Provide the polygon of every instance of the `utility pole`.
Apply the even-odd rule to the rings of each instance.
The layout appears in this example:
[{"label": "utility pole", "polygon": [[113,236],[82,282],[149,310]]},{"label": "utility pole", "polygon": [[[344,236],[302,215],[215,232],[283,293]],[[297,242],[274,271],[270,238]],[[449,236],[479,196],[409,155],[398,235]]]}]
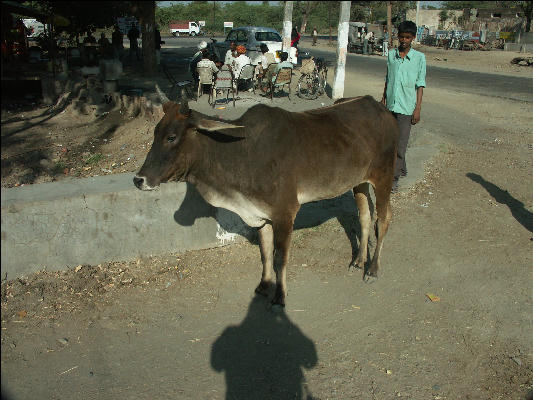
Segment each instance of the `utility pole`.
[{"label": "utility pole", "polygon": [[420,1],[417,1],[416,16],[416,23],[415,21],[417,28],[417,34],[415,39],[415,43],[418,43],[418,35],[419,19],[420,5]]},{"label": "utility pole", "polygon": [[290,54],[291,40],[292,25],[292,21],[293,1],[285,1],[284,13],[283,32],[282,50]]},{"label": "utility pole", "polygon": [[337,59],[337,61],[334,76],[332,95],[333,100],[337,100],[343,97],[344,93],[345,73],[345,69],[347,49],[349,28],[349,22],[351,1],[340,1],[340,9],[338,29]]}]

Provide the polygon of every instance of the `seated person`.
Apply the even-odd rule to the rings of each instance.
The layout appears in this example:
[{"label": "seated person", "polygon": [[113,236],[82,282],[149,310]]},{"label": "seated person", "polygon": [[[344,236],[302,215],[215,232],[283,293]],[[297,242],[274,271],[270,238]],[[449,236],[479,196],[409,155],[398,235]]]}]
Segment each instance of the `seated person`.
[{"label": "seated person", "polygon": [[256,64],[257,64],[255,72],[257,78],[260,79],[263,77],[269,65],[275,63],[275,58],[273,54],[269,52],[268,46],[263,42],[260,46],[261,54],[256,60]]},{"label": "seated person", "polygon": [[198,82],[199,78],[198,79],[198,74],[196,69],[199,62],[203,57],[202,50],[207,49],[207,42],[203,41],[198,45],[198,47],[199,51],[195,53],[191,60],[189,67],[189,69],[192,75],[195,82],[196,83]]},{"label": "seated person", "polygon": [[237,50],[237,57],[234,58],[232,66],[232,70],[234,75],[234,77],[236,80],[239,76],[243,66],[244,66],[251,63],[250,57],[246,56],[246,50],[245,46],[239,45],[236,50]]},{"label": "seated person", "polygon": [[[267,73],[265,77],[266,78],[266,82],[270,82],[274,83],[276,79],[278,72],[283,68],[289,68],[293,69],[294,65],[289,61],[288,60],[288,53],[286,52],[282,52],[280,56],[280,58],[281,62],[276,65],[271,74]],[[267,91],[267,87],[263,87],[263,91],[265,92]]]},{"label": "seated person", "polygon": [[218,73],[219,69],[217,67],[215,63],[211,58],[211,56],[207,48],[205,48],[201,50],[202,58],[197,64],[197,68],[202,67],[212,68],[213,73]]},{"label": "seated person", "polygon": [[235,57],[237,56],[236,51],[236,49],[237,47],[235,42],[231,42],[230,45],[230,49],[226,52],[224,64],[229,65],[231,66]]}]

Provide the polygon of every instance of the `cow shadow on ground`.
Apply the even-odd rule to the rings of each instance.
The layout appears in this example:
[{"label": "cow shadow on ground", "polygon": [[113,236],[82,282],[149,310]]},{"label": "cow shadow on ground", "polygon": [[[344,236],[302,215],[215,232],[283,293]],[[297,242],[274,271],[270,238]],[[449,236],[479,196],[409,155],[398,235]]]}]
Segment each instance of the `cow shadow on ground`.
[{"label": "cow shadow on ground", "polygon": [[[360,226],[357,215],[357,209],[352,191],[348,191],[342,195],[331,199],[307,203],[302,205],[296,217],[294,224],[294,230],[314,228],[334,218],[338,220],[351,244],[352,254],[352,261],[355,260],[359,248],[358,239],[360,235]],[[207,203],[192,184],[187,183],[186,193],[180,207],[174,214],[174,219],[180,226],[193,226],[196,219],[212,217],[216,220],[219,226],[224,232],[219,232],[223,237],[226,233],[230,239],[234,235],[244,236],[251,244],[258,244],[258,238],[257,229],[247,226],[238,215],[228,210],[214,207]],[[373,215],[373,204],[370,209]]]},{"label": "cow shadow on ground", "polygon": [[313,399],[306,384],[303,369],[311,369],[317,365],[317,352],[314,344],[288,317],[284,310],[269,311],[268,299],[258,295],[254,295],[244,320],[238,325],[227,327],[214,343],[211,350],[211,367],[218,372],[224,372],[227,390],[225,399],[260,399],[264,398],[279,399]]},{"label": "cow shadow on ground", "polygon": [[486,180],[480,175],[473,173],[467,173],[466,176],[473,181],[479,184],[499,203],[506,205],[515,219],[526,229],[533,234],[533,213],[525,208],[524,204],[509,194],[509,192]]}]

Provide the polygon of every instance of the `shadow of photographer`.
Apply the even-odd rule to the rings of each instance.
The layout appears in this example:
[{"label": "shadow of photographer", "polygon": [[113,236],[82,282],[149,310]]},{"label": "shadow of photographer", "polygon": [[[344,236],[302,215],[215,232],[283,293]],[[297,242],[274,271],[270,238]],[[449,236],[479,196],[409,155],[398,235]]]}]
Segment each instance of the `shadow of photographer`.
[{"label": "shadow of photographer", "polygon": [[225,373],[227,391],[226,398],[234,400],[271,399],[313,399],[306,384],[303,368],[310,369],[317,365],[317,353],[314,345],[288,317],[283,309],[275,312],[269,311],[269,302],[263,297],[255,295],[249,307],[247,315],[239,325],[227,327],[213,345],[211,351],[211,366],[216,371]]}]

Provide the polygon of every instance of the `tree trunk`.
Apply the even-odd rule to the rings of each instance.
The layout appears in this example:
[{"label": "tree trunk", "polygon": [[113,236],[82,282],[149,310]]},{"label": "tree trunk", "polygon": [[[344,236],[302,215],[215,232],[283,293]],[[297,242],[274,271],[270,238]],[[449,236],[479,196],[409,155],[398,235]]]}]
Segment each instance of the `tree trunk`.
[{"label": "tree trunk", "polygon": [[146,76],[153,76],[156,71],[155,31],[155,1],[139,1],[138,3],[139,21],[141,25],[142,43],[143,67],[145,77]]},{"label": "tree trunk", "polygon": [[285,1],[284,11],[283,34],[282,50],[290,54],[291,41],[292,23],[293,1]]},{"label": "tree trunk", "polygon": [[300,33],[303,34],[305,33],[307,24],[308,22],[308,14],[306,13],[305,12],[302,16],[302,22],[300,30]]}]

